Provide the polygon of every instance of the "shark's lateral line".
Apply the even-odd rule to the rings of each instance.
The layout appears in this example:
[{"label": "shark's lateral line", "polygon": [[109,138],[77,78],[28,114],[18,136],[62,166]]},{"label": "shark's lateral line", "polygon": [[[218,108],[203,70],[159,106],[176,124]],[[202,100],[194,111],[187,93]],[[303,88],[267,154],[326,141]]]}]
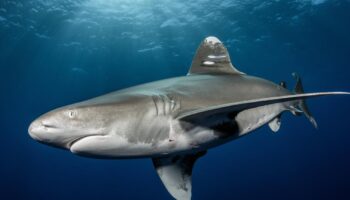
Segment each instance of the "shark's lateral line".
[{"label": "shark's lateral line", "polygon": [[29,128],[29,133],[32,138],[41,142],[67,149],[74,153],[84,156],[110,158],[127,158],[148,157],[152,158],[154,166],[164,185],[173,197],[180,200],[191,200],[192,181],[191,176],[195,161],[206,153],[207,149],[223,144],[246,134],[266,124],[276,133],[281,125],[280,117],[283,111],[289,111],[296,115],[304,114],[316,128],[316,122],[309,111],[305,102],[307,98],[331,95],[337,95],[350,94],[346,92],[328,92],[304,93],[300,78],[294,73],[297,83],[294,92],[287,91],[284,82],[278,84],[242,73],[233,66],[226,48],[216,37],[208,37],[200,44],[187,76],[172,78],[136,86],[56,109],[43,115],[34,121]]}]

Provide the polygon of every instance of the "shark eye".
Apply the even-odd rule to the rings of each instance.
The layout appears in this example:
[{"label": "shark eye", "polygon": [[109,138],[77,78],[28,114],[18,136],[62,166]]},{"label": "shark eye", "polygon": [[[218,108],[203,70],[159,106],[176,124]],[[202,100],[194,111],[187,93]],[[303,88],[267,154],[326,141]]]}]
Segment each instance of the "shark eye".
[{"label": "shark eye", "polygon": [[72,110],[70,110],[69,112],[68,110],[68,115],[70,118],[74,118],[76,115],[76,111]]}]

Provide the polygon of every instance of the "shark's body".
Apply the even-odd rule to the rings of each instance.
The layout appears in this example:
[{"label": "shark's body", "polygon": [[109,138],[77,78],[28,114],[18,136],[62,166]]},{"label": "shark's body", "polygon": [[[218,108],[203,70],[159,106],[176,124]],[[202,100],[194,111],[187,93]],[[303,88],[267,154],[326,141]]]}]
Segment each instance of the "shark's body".
[{"label": "shark's body", "polygon": [[197,51],[188,76],[172,78],[140,85],[115,92],[82,102],[66,106],[52,111],[42,116],[33,122],[29,128],[29,133],[33,138],[42,142],[68,149],[80,155],[94,157],[121,158],[151,157],[159,175],[169,192],[177,199],[191,199],[191,173],[195,160],[204,154],[207,149],[220,145],[244,135],[268,123],[273,131],[278,131],[280,123],[279,118],[281,113],[288,110],[295,114],[304,112],[311,122],[316,125],[303,100],[309,97],[336,94],[347,94],[342,92],[314,93],[303,94],[299,77],[295,93],[288,91],[282,84],[278,85],[266,80],[246,75],[233,67],[226,49],[216,37],[207,37]]}]

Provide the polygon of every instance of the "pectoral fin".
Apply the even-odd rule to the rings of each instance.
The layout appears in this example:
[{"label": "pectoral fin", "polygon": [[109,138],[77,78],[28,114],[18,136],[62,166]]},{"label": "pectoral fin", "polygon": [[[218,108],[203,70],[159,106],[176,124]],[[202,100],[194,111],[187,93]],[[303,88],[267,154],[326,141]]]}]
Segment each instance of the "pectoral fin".
[{"label": "pectoral fin", "polygon": [[175,199],[180,200],[191,200],[192,180],[192,169],[196,160],[207,152],[200,152],[195,154],[182,155],[168,156],[170,157],[153,158],[152,160],[155,168],[161,180],[168,191]]},{"label": "pectoral fin", "polygon": [[235,102],[226,104],[222,104],[217,106],[208,107],[181,113],[175,118],[186,121],[187,120],[191,120],[195,118],[202,118],[222,114],[226,114],[234,112],[239,112],[246,109],[255,108],[260,106],[269,105],[277,103],[281,103],[291,101],[298,101],[303,100],[308,98],[324,96],[335,95],[350,95],[350,92],[318,92],[314,93],[310,93],[298,94],[279,96],[265,98],[246,100],[247,101]]}]

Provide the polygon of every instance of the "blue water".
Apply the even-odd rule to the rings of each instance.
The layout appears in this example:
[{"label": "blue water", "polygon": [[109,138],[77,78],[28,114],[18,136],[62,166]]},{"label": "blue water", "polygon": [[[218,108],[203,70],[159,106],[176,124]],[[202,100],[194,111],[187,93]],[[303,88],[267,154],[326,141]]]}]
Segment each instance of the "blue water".
[{"label": "blue water", "polygon": [[[147,159],[129,160],[101,160],[79,157],[66,151],[40,144],[30,138],[27,133],[28,124],[41,114],[57,107],[94,97],[108,92],[146,82],[186,74],[197,46],[206,36],[213,35],[221,39],[230,51],[232,61],[240,71],[277,82],[286,80],[290,89],[295,85],[290,73],[297,72],[301,75],[306,91],[350,90],[350,0],[271,0],[267,1],[251,0],[208,0],[194,1],[166,0],[162,1],[150,0],[129,1],[125,0],[35,0],[17,1],[1,0],[0,5],[0,108],[1,112],[0,167],[0,199],[147,199],[171,199],[153,169],[151,161]],[[283,116],[281,130],[274,135],[266,126],[250,135],[209,151],[207,155],[197,162],[193,176],[193,199],[350,199],[350,164],[349,97],[326,97],[308,101],[309,105],[320,127],[316,131],[304,117],[295,117],[288,113]]]}]

